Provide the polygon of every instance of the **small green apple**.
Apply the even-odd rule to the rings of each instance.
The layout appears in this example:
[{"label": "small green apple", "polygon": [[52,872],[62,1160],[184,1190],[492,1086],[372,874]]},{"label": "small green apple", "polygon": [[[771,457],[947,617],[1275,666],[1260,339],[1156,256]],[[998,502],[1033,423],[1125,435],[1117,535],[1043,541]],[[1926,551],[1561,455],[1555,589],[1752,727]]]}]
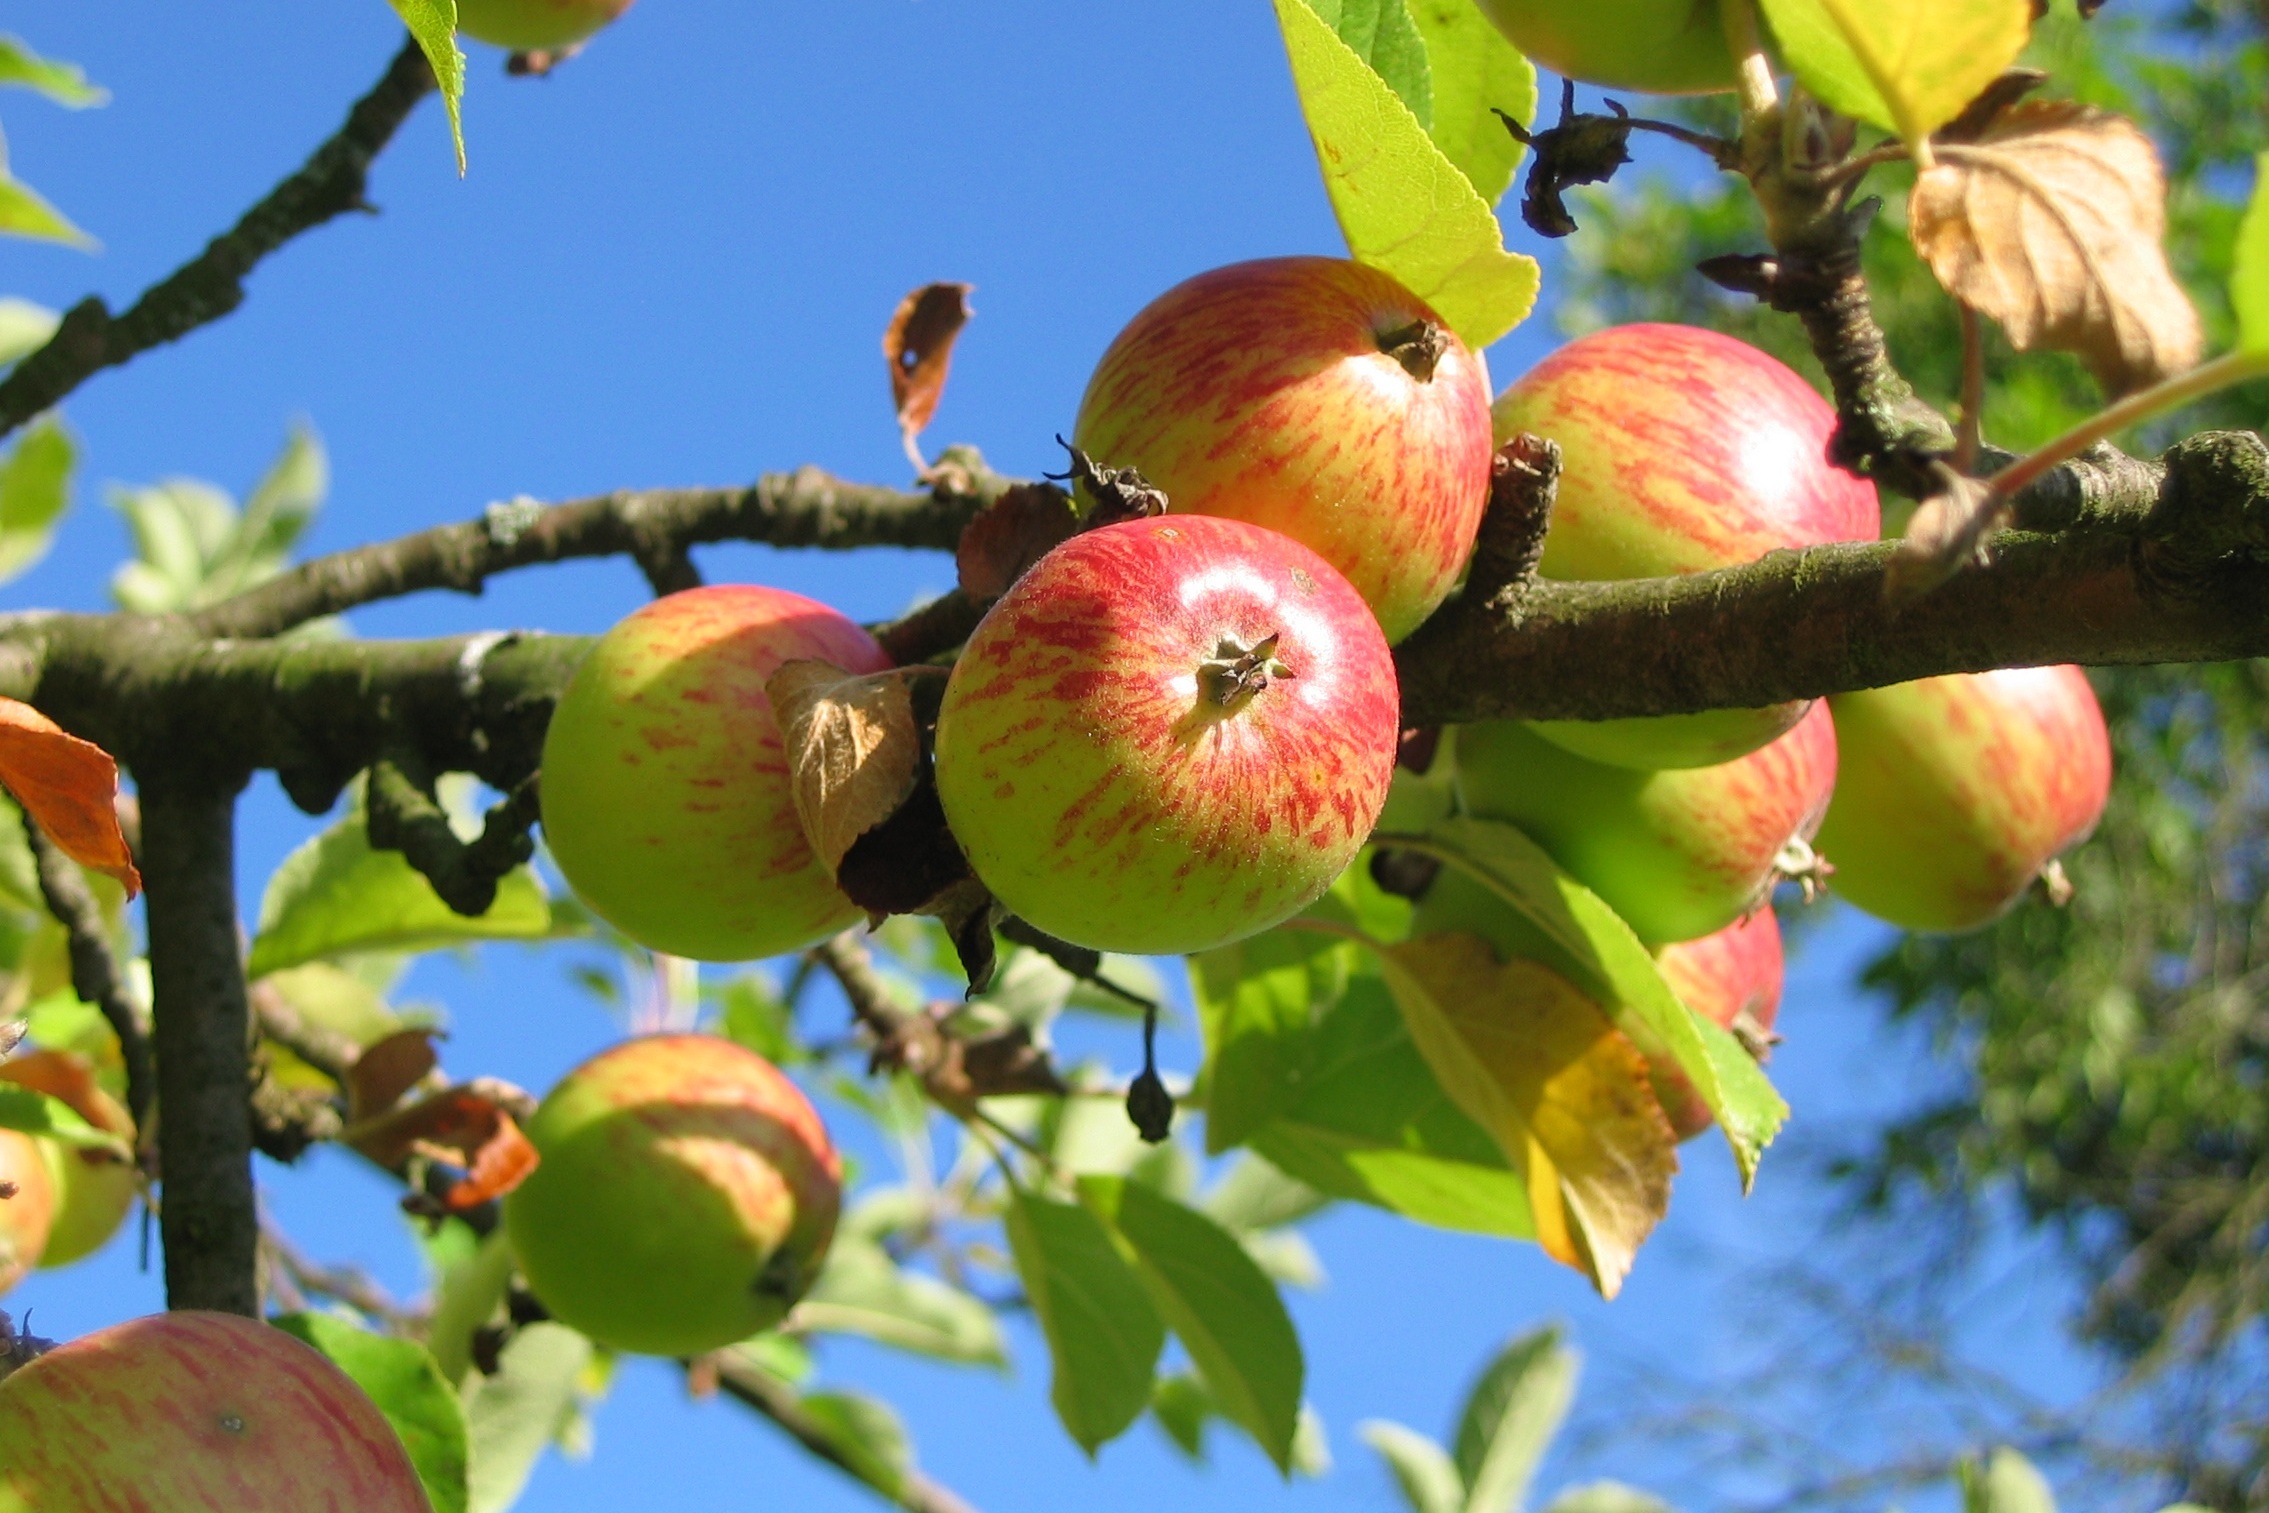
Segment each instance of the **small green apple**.
[{"label": "small green apple", "polygon": [[1534,61],[1566,77],[1611,88],[1666,94],[1710,93],[1734,88],[1737,69],[1720,22],[1720,0],[1480,0],[1481,9],[1519,50]]},{"label": "small green apple", "polygon": [[[52,1224],[38,1264],[42,1269],[68,1264],[94,1252],[118,1230],[140,1192],[135,1170],[129,1161],[108,1151],[76,1148],[45,1138],[37,1140],[48,1165],[55,1199]],[[100,1087],[86,1058],[67,1051],[41,1050],[0,1062],[0,1079],[46,1093],[63,1101],[89,1123],[132,1144],[136,1135],[127,1109]]]},{"label": "small green apple", "polygon": [[516,51],[552,50],[584,41],[625,12],[634,0],[457,0],[458,28],[465,36]]}]

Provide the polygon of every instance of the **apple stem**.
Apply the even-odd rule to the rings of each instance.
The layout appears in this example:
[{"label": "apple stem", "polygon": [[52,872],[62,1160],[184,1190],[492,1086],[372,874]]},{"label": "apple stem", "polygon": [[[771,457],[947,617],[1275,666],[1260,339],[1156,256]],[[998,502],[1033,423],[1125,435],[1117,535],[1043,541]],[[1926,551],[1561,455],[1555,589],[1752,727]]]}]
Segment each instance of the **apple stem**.
[{"label": "apple stem", "polygon": [[1450,349],[1451,336],[1440,323],[1429,318],[1420,320],[1381,334],[1377,338],[1380,350],[1393,359],[1418,382],[1430,382],[1441,358]]},{"label": "apple stem", "polygon": [[1209,700],[1225,708],[1234,707],[1267,688],[1272,679],[1293,679],[1297,673],[1274,657],[1281,633],[1272,631],[1248,649],[1229,636],[1218,642],[1215,657],[1200,666],[1200,677],[1209,684]]},{"label": "apple stem", "polygon": [[1769,57],[1765,54],[1752,0],[1720,0],[1722,25],[1730,50],[1737,61],[1737,93],[1743,118],[1748,119],[1762,117],[1778,107],[1780,100]]}]

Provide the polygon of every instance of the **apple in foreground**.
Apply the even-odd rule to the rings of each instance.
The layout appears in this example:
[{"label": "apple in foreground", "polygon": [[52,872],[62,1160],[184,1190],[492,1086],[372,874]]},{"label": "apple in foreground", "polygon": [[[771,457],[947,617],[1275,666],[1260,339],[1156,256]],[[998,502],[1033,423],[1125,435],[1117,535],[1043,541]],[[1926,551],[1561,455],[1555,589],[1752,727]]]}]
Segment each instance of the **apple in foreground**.
[{"label": "apple in foreground", "polygon": [[1316,899],[1351,861],[1377,821],[1391,782],[1398,737],[1398,688],[1390,651],[1363,599],[1326,561],[1294,540],[1242,521],[1172,514],[1093,529],[1050,551],[992,607],[960,656],[944,695],[934,743],[936,779],[944,812],[976,875],[1014,913],[1050,935],[1099,950],[1168,955],[1210,949],[1270,927]]},{"label": "apple in foreground", "polygon": [[634,0],[457,0],[458,29],[467,37],[518,51],[551,50],[582,42],[623,14]]},{"label": "apple in foreground", "polygon": [[[128,1161],[107,1151],[75,1148],[44,1138],[37,1140],[49,1168],[54,1195],[54,1217],[38,1266],[53,1267],[76,1261],[98,1249],[119,1228],[140,1192],[134,1168]],[[60,1098],[90,1124],[132,1145],[136,1133],[127,1109],[100,1087],[86,1058],[68,1051],[40,1050],[0,1061],[0,1079]]]},{"label": "apple in foreground", "polygon": [[1390,643],[1410,633],[1446,596],[1469,559],[1490,489],[1492,457],[1487,369],[1426,304],[1385,272],[1339,258],[1293,257],[1238,263],[1195,276],[1155,299],[1115,338],[1088,382],[1073,441],[1101,467],[1134,467],[1167,496],[1170,512],[1233,517],[1298,539],[1337,569],[1372,608]]},{"label": "apple in foreground", "polygon": [[180,1311],[134,1319],[63,1344],[0,1379],[0,1513],[102,1513],[129,1508],[188,1513],[430,1513],[431,1506],[396,1431],[358,1386],[318,1352],[268,1324],[228,1314]]},{"label": "apple in foreground", "polygon": [[1525,56],[1563,76],[1611,88],[1667,94],[1708,93],[1734,88],[1737,68],[1720,23],[1720,0],[1480,0],[1481,9]]},{"label": "apple in foreground", "polygon": [[14,1130],[0,1129],[0,1184],[13,1191],[0,1199],[0,1293],[9,1290],[37,1264],[47,1245],[57,1206],[52,1170],[38,1139]]},{"label": "apple in foreground", "polygon": [[1845,767],[1820,835],[1822,851],[1834,863],[1833,888],[1865,911],[1910,930],[1959,931],[1986,924],[2016,902],[2049,861],[2092,831],[2108,798],[2112,767],[2109,739],[2099,703],[2083,671],[2069,665],[1950,675],[1831,698]]},{"label": "apple in foreground", "polygon": [[[1829,463],[1828,447],[1837,422],[1833,409],[1798,374],[1762,351],[1714,331],[1646,322],[1601,330],[1562,346],[1504,392],[1493,406],[1498,441],[1529,431],[1559,443],[1564,467],[1539,566],[1546,576],[1575,579],[1623,579],[1681,574],[1750,562],[1775,549],[1878,537],[1881,517],[1873,485]],[[1760,709],[1598,722],[1552,722],[1538,726],[1548,739],[1592,760],[1639,768],[1704,766],[1730,760],[1782,734],[1806,708],[1799,701]]]},{"label": "apple in foreground", "polygon": [[549,725],[542,756],[541,809],[546,842],[560,870],[582,899],[623,933],[654,950],[704,960],[745,960],[796,950],[861,918],[811,852],[792,801],[789,766],[764,682],[784,661],[819,658],[858,674],[880,671],[890,660],[864,629],[826,605],[783,590],[753,585],[720,585],[673,593],[644,606],[601,636],[564,689]]},{"label": "apple in foreground", "polygon": [[548,1094],[526,1129],[542,1162],[504,1201],[504,1220],[523,1273],[538,1299],[557,1319],[618,1350],[683,1357],[721,1348],[775,1325],[815,1279],[834,1231],[840,1203],[841,1165],[817,1112],[795,1084],[757,1053],[717,1036],[683,1034],[636,1038],[603,1051],[571,1072]]},{"label": "apple in foreground", "polygon": [[1827,706],[1816,703],[1791,731],[1755,752],[1719,766],[1644,772],[1584,761],[1512,721],[1462,727],[1458,747],[1461,794],[1474,815],[1515,824],[1621,915],[1651,946],[1694,939],[1722,929],[1766,898],[1785,847],[1816,832],[1837,779],[1837,740]]},{"label": "apple in foreground", "polygon": [[[1766,905],[1708,936],[1663,947],[1656,955],[1663,977],[1689,1009],[1725,1029],[1741,1025],[1750,1037],[1770,1034],[1776,1020],[1783,987],[1784,961],[1781,932],[1773,909]],[[1656,1092],[1679,1140],[1691,1139],[1714,1124],[1713,1115],[1680,1068],[1655,1066]]]}]

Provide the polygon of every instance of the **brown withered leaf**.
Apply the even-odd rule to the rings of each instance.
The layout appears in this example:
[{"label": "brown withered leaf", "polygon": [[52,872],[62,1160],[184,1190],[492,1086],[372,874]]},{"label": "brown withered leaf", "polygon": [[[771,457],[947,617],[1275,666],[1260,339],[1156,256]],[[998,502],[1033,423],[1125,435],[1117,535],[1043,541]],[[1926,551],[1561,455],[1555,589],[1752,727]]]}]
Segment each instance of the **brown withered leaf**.
[{"label": "brown withered leaf", "polygon": [[345,1079],[350,1122],[360,1122],[386,1112],[439,1065],[430,1030],[412,1028],[386,1035],[362,1051],[347,1071]]},{"label": "brown withered leaf", "polygon": [[974,286],[964,283],[936,282],[912,291],[900,302],[883,337],[883,350],[889,366],[894,407],[911,455],[914,438],[930,423],[946,383],[954,340],[972,313],[966,299]]},{"label": "brown withered leaf", "polygon": [[1913,599],[1946,581],[1965,566],[1983,562],[1986,536],[2008,516],[2008,500],[1994,494],[1986,483],[1948,471],[1941,478],[1942,490],[1921,502],[1915,510],[1885,576],[1885,596],[1895,603]]},{"label": "brown withered leaf", "polygon": [[1412,1038],[1451,1101],[1490,1134],[1526,1183],[1540,1244],[1552,1257],[1586,1274],[1605,1298],[1616,1296],[1640,1245],[1666,1212],[1677,1163],[1675,1134],[1654,1093],[1644,1057],[1574,985],[1534,961],[1499,962],[1487,942],[1468,934],[1439,934],[1407,942],[1386,951],[1387,976]]},{"label": "brown withered leaf", "polygon": [[808,841],[824,866],[833,873],[858,839],[897,812],[914,788],[923,756],[906,670],[856,676],[816,658],[785,662],[765,684],[780,729],[791,772],[793,799]]},{"label": "brown withered leaf", "polygon": [[396,1170],[414,1153],[464,1166],[466,1175],[441,1196],[442,1207],[452,1213],[469,1209],[508,1193],[538,1166],[540,1157],[512,1114],[510,1105],[527,1101],[518,1091],[483,1081],[454,1087],[346,1128],[340,1139],[382,1167]]},{"label": "brown withered leaf", "polygon": [[2045,347],[2077,353],[2112,395],[2134,390],[2194,366],[2202,352],[2201,322],[2164,258],[2165,182],[2152,142],[2132,122],[2114,114],[2070,101],[2031,101],[2010,107],[1969,142],[1941,144],[1936,165],[1919,175],[1910,198],[1910,237],[1948,292],[1998,322],[2019,351]]},{"label": "brown withered leaf", "polygon": [[1000,597],[1033,564],[1080,529],[1068,494],[1048,483],[1020,483],[1006,490],[975,517],[963,531],[956,552],[958,584],[964,594],[980,602]]},{"label": "brown withered leaf", "polygon": [[118,788],[116,762],[100,747],[69,734],[37,709],[14,699],[0,698],[0,780],[28,814],[68,857],[121,881],[130,899],[140,891],[141,881],[120,826],[114,802]]}]

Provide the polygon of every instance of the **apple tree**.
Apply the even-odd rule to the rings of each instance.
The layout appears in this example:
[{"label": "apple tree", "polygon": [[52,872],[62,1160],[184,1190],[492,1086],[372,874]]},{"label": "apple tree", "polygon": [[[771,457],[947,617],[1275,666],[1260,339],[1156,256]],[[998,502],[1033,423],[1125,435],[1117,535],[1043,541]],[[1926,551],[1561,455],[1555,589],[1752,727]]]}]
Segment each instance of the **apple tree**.
[{"label": "apple tree", "polygon": [[[501,1509],[613,1350],[663,1355],[902,1507],[967,1506],[918,1468],[887,1406],[804,1386],[814,1339],[849,1332],[952,1361],[997,1361],[1004,1307],[1038,1321],[1062,1429],[1091,1453],[1149,1413],[1187,1447],[1219,1420],[1291,1473],[1310,1459],[1302,1347],[1279,1289],[1304,1271],[1297,1222],[1334,1200],[1538,1246],[1613,1298],[1669,1204],[1682,1140],[1715,1126],[1747,1184],[1789,1112],[1765,1073],[1781,957],[1770,901],[1836,887],[1921,935],[1886,972],[1913,1003],[1947,983],[2025,973],[2026,942],[2084,933],[2061,866],[2116,782],[2090,667],[2236,711],[2250,683],[2182,670],[2269,651],[2269,451],[2256,433],[2165,422],[2269,375],[2269,185],[2224,218],[2227,279],[2206,322],[2163,246],[2170,192],[2151,137],[2103,103],[2080,20],[2014,0],[1931,0],[1865,13],[1845,0],[1272,0],[1293,82],[1350,259],[1238,264],[1165,293],[1105,356],[1055,477],[1004,478],[971,447],[922,448],[967,310],[958,284],[912,291],[884,336],[912,486],[854,483],[807,466],[747,485],[501,503],[468,522],[295,561],[322,487],[305,437],[244,503],[174,486],[126,502],[138,545],[109,612],[0,618],[0,877],[19,1015],[0,1040],[0,1280],[100,1245],[140,1194],[156,1215],[171,1319],[135,1336],[242,1366],[199,1388],[227,1456],[280,1473],[274,1506],[314,1506],[324,1467],[278,1459],[253,1384],[276,1341],[202,1316],[275,1317],[317,1412],[381,1410],[400,1440],[384,1495]],[[129,307],[2,308],[0,566],[21,570],[55,530],[75,456],[56,406],[230,313],[263,262],[364,201],[369,165],[430,94],[463,139],[461,26],[535,74],[566,66],[625,5],[394,0],[410,39],[303,166]],[[388,996],[405,957],[472,940],[571,941],[609,953],[602,989],[639,992],[707,1033],[630,1040],[541,1096],[443,1061],[429,1023]],[[1585,336],[1493,400],[1476,354],[1553,298],[1494,208],[1524,171],[1520,217],[1544,237],[1636,213],[1596,194],[1638,131],[1671,139],[1724,175],[1719,247],[1701,248],[1687,209],[1658,286],[1595,262],[1578,284],[1595,306],[1737,327],[1757,343],[1654,324]],[[253,1155],[287,1162],[334,1141],[396,1180],[434,1259],[434,1296],[408,1311],[299,1253],[259,1215]],[[1538,1335],[1492,1365],[1451,1453],[1391,1424],[1369,1432],[1417,1507],[1515,1507],[1566,1394],[1557,1345]],[[348,610],[600,555],[634,560],[658,597],[602,639],[520,631],[383,641],[343,633]],[[704,584],[692,550],[722,541],[953,552],[958,587],[875,627],[776,589]],[[90,1455],[37,1427],[69,1371],[101,1371],[98,1349],[0,1339],[0,1506],[53,1506]],[[243,910],[232,872],[237,798],[258,771],[324,824]],[[905,1145],[942,1119],[953,1143],[917,1180],[851,1184],[808,1090]],[[1186,955],[1205,1062],[1169,1080],[1153,1051],[1165,982],[1137,953]],[[1067,1012],[1117,1019],[1141,1052],[1118,1069],[1060,1065],[1048,1031]],[[68,242],[81,233],[38,192],[0,178],[0,230]],[[0,80],[85,104],[79,72],[0,38]],[[1954,333],[1911,378],[1897,339],[1910,317]],[[1700,97],[1585,111],[1579,85]],[[188,1450],[148,1461],[193,1500],[207,1466]],[[2031,1472],[2000,1458],[1967,1478],[1985,1505]],[[849,1004],[850,1036],[805,1011],[821,977]],[[1532,57],[1567,80],[1541,111]]]}]

